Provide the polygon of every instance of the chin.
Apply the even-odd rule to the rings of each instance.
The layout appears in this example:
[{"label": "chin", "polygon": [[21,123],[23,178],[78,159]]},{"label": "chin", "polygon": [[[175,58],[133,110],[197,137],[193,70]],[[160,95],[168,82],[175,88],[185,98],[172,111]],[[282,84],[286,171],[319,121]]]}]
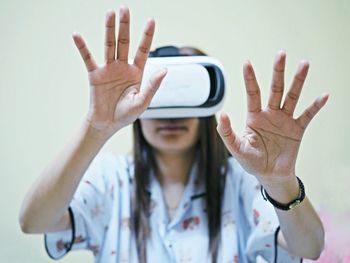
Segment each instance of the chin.
[{"label": "chin", "polygon": [[193,150],[194,149],[194,145],[192,143],[185,140],[178,139],[172,140],[166,140],[158,139],[152,146],[158,153],[165,154],[178,154],[187,153]]},{"label": "chin", "polygon": [[179,144],[175,145],[168,145],[164,146],[164,145],[160,147],[155,147],[155,148],[158,153],[165,154],[183,154],[187,153],[192,150],[192,147],[181,147],[181,145],[177,145]]}]

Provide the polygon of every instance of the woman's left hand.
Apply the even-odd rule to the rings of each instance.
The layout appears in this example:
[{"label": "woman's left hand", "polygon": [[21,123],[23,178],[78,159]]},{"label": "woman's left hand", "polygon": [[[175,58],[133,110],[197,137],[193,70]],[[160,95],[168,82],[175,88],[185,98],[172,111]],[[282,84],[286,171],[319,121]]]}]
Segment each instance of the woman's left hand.
[{"label": "woman's left hand", "polygon": [[228,149],[232,154],[240,163],[247,172],[257,176],[284,176],[295,175],[295,164],[300,144],[305,130],[312,119],[327,101],[329,95],[323,95],[317,98],[296,120],[293,115],[299,97],[310,65],[304,61],[301,62],[291,85],[282,105],[281,104],[282,98],[284,91],[284,77],[286,54],[281,50],[277,55],[275,60],[270,94],[268,104],[265,109],[261,109],[261,102],[260,91],[251,63],[245,62],[243,71],[247,95],[248,112],[246,128],[243,137],[237,136],[232,129],[229,118],[225,113],[221,114],[218,126],[218,131]]}]

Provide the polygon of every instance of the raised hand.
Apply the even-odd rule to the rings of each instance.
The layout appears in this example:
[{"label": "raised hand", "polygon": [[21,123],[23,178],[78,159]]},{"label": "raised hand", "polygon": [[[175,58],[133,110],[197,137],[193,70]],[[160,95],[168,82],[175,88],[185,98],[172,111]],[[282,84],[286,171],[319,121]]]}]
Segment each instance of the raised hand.
[{"label": "raised hand", "polygon": [[128,64],[129,42],[129,33],[130,17],[128,8],[120,7],[118,40],[116,45],[115,28],[115,12],[109,11],[106,16],[105,51],[105,63],[101,66],[97,66],[83,38],[78,34],[73,34],[74,41],[84,61],[88,72],[90,87],[90,105],[87,120],[91,126],[101,133],[104,137],[108,138],[121,128],[135,121],[140,114],[147,108],[152,98],[166,74],[166,69],[162,70],[154,74],[144,91],[140,91],[140,87],[144,68],[151,45],[155,27],[154,20],[150,19],[147,23],[133,63],[134,64]]},{"label": "raised hand", "polygon": [[312,119],[325,104],[329,95],[323,95],[319,97],[297,118],[293,118],[293,114],[296,106],[310,65],[306,62],[301,62],[282,105],[281,104],[284,91],[284,77],[286,54],[281,50],[277,55],[275,61],[270,94],[268,104],[265,109],[261,109],[261,103],[260,90],[252,66],[249,62],[245,62],[243,71],[247,95],[247,103],[248,109],[246,129],[242,137],[237,136],[231,127],[229,118],[225,113],[221,114],[218,127],[218,131],[224,142],[227,148],[240,163],[246,171],[257,176],[284,176],[295,175],[295,164],[300,144],[305,130]]}]

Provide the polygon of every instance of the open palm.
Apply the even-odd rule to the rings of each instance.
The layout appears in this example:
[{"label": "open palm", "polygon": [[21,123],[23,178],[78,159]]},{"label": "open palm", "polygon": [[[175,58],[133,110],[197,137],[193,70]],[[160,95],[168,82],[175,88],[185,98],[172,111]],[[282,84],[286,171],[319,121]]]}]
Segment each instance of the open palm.
[{"label": "open palm", "polygon": [[300,144],[305,130],[312,119],[325,104],[329,95],[323,95],[318,98],[297,118],[293,118],[293,114],[307,74],[309,66],[307,62],[301,62],[282,106],[281,104],[284,88],[285,53],[282,50],[276,57],[270,95],[267,107],[262,110],[261,103],[260,90],[251,64],[247,61],[244,65],[244,76],[247,95],[248,112],[246,129],[242,137],[237,136],[231,127],[229,118],[225,113],[221,114],[218,127],[218,131],[228,149],[248,172],[255,175],[274,176],[286,176],[295,174],[295,164]]},{"label": "open palm", "polygon": [[147,108],[152,98],[166,74],[166,70],[160,71],[154,74],[147,86],[142,92],[140,88],[144,68],[151,45],[154,32],[155,24],[152,19],[148,21],[141,41],[134,60],[133,64],[128,64],[129,40],[129,31],[130,19],[129,10],[125,7],[120,7],[120,14],[118,40],[116,44],[115,29],[115,13],[111,11],[107,13],[106,20],[105,53],[105,63],[101,66],[97,66],[82,37],[78,34],[73,35],[74,42],[79,50],[87,69],[89,75],[90,91],[90,105],[87,120],[93,127],[108,137],[112,136],[119,129],[135,121],[140,114]]}]

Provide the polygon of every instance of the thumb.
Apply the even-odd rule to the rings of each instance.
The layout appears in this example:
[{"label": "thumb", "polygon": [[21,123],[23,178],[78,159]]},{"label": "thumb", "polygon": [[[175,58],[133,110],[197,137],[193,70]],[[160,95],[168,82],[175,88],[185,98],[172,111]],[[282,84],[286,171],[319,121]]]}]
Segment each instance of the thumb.
[{"label": "thumb", "polygon": [[165,68],[163,69],[158,71],[153,74],[150,79],[147,85],[143,91],[142,90],[142,94],[144,105],[147,108],[156,92],[161,84],[162,80],[163,80],[167,73],[167,69]]},{"label": "thumb", "polygon": [[223,112],[220,115],[217,130],[224,143],[226,147],[230,152],[234,156],[238,154],[240,150],[241,145],[241,141],[239,138],[232,129],[230,120],[227,114]]}]

